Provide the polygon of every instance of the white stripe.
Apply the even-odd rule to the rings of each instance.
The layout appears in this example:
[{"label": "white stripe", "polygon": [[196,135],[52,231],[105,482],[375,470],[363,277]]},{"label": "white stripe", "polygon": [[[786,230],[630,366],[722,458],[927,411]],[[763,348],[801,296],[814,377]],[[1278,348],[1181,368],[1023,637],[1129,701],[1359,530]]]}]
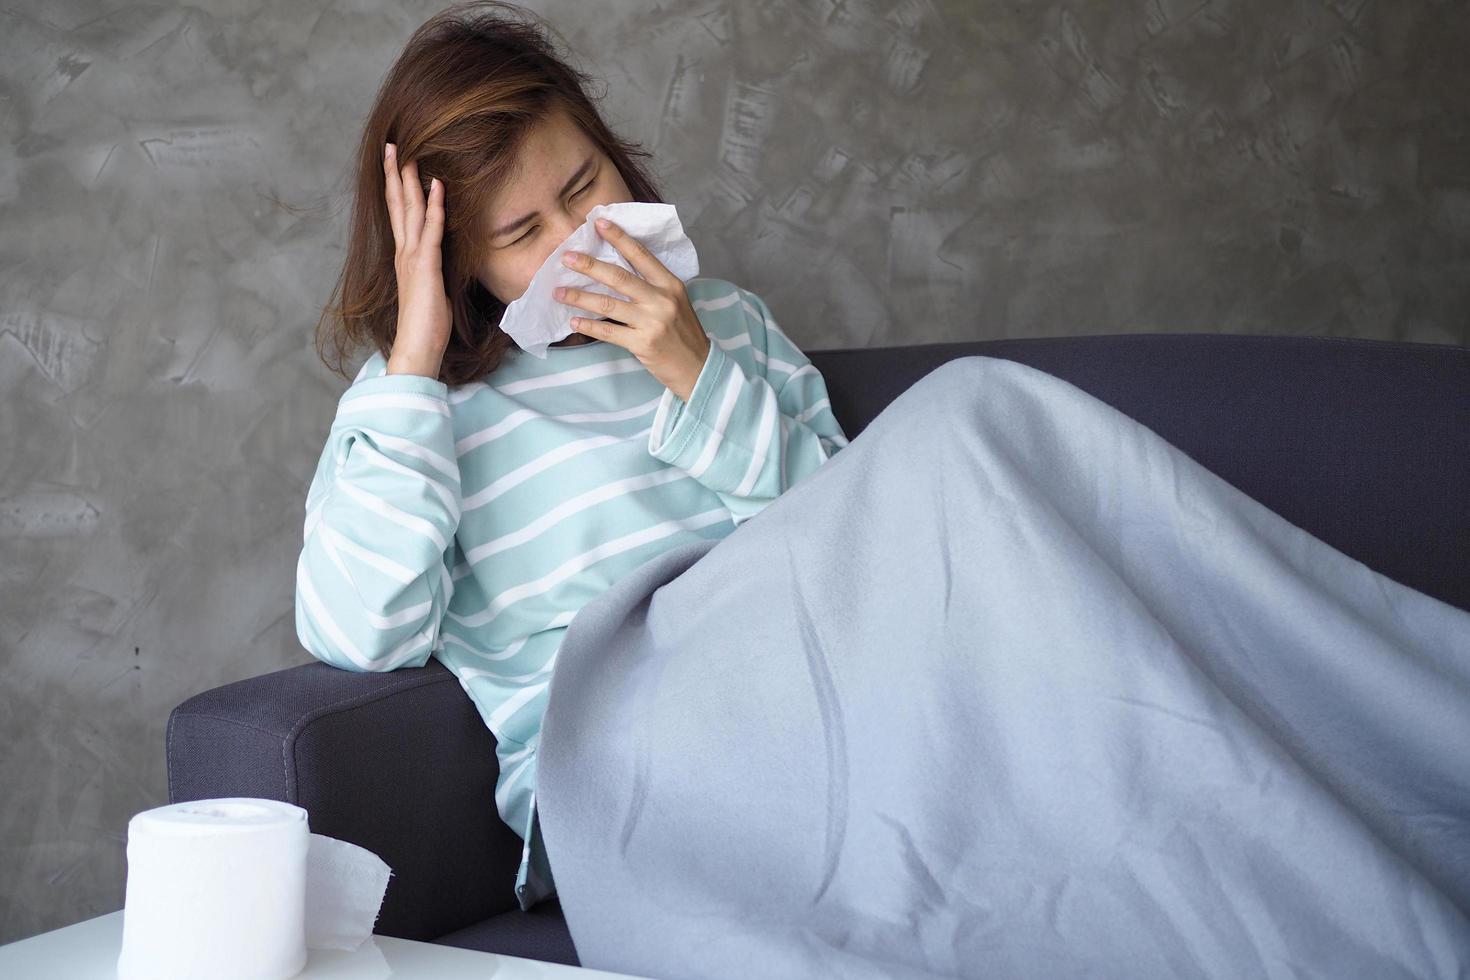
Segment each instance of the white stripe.
[{"label": "white stripe", "polygon": [[526,686],[501,703],[491,714],[487,720],[487,724],[493,731],[503,729],[510,717],[514,715],[519,709],[535,700],[548,686],[550,680]]},{"label": "white stripe", "polygon": [[309,614],[308,618],[317,629],[325,633],[337,646],[337,651],[366,671],[389,671],[412,659],[416,655],[420,642],[430,639],[426,633],[416,633],[375,662],[363,654],[331,616],[326,605],[321,599],[304,564],[304,550],[297,567],[298,589]]},{"label": "white stripe", "polygon": [[[545,677],[553,670],[556,648],[554,645],[549,655],[544,657],[544,662],[533,672],[511,675],[495,671],[466,665],[462,665],[463,676],[473,679],[488,678],[494,686],[519,685]],[[502,654],[480,658],[487,660],[504,660],[525,647],[529,641],[530,636],[519,641]]]},{"label": "white stripe", "polygon": [[[360,610],[361,616],[375,629],[381,631],[393,630],[407,624],[423,624],[431,614],[433,609],[433,598],[392,614],[384,615],[363,604]],[[343,564],[339,555],[333,551],[333,558],[349,582],[354,581]],[[331,541],[326,541],[329,550],[335,548]]]},{"label": "white stripe", "polygon": [[805,373],[819,374],[816,368],[809,363],[800,365],[782,360],[768,354],[765,363],[765,373],[768,377],[772,369],[781,372],[787,372],[788,376],[786,380],[789,382],[790,378]]},{"label": "white stripe", "polygon": [[571,558],[545,575],[505,591],[494,597],[480,612],[467,616],[461,616],[451,611],[446,614],[456,622],[466,627],[480,627],[494,619],[505,608],[522,599],[544,593],[597,562],[659,539],[687,530],[694,530],[724,521],[729,520],[729,510],[722,506],[685,519],[665,521],[644,529],[610,540]]},{"label": "white stripe", "polygon": [[516,762],[500,761],[501,773],[495,793],[495,800],[502,817],[506,817],[513,786],[524,779],[527,774],[531,772],[531,767],[520,763],[520,757],[528,755],[534,750],[528,746],[516,754]]},{"label": "white stripe", "polygon": [[338,480],[337,486],[369,509],[399,524],[423,535],[435,543],[441,553],[448,548],[448,543],[436,526],[421,518],[407,513],[366,491],[361,490],[345,480]]},{"label": "white stripe", "polygon": [[800,377],[808,375],[814,376],[821,381],[821,377],[815,366],[809,363],[804,364],[799,367],[781,362],[777,362],[778,366],[783,366],[792,370],[781,385],[784,390],[791,385],[794,380]]},{"label": "white stripe", "polygon": [[[797,421],[810,425],[812,419],[818,415],[825,409],[830,410],[830,402],[829,398],[823,398],[798,414],[793,418]],[[847,445],[848,441],[845,436],[840,431],[832,433],[820,433],[820,436],[830,442],[843,446]]]},{"label": "white stripe", "polygon": [[377,569],[402,584],[410,584],[420,577],[410,568],[357,544],[328,525],[322,525],[321,530],[331,548],[344,550],[364,563]]},{"label": "white stripe", "polygon": [[[500,661],[509,659],[517,654],[529,640],[529,636],[517,640],[504,650],[497,653],[488,651],[474,646],[448,631],[441,633],[449,641],[476,655],[477,658],[489,661]],[[464,681],[482,676],[499,677],[494,672],[466,666],[460,666],[461,680]]]},{"label": "white stripe", "polygon": [[[531,763],[539,746],[539,738],[533,742],[522,743],[501,732],[492,732],[497,740],[497,760],[502,773],[496,796],[497,804],[504,808],[503,798],[509,796],[509,786],[515,783],[526,773],[532,770]],[[504,756],[499,755],[501,746],[516,746],[515,750],[507,752]]]},{"label": "white stripe", "polygon": [[530,409],[520,409],[513,412],[499,422],[470,434],[457,441],[455,445],[456,458],[461,457],[481,445],[498,439],[533,419],[543,417],[540,413]]},{"label": "white stripe", "polygon": [[767,373],[772,367],[782,371],[790,372],[792,376],[805,372],[809,369],[813,373],[819,374],[815,367],[806,360],[800,349],[784,332],[773,318],[766,318],[764,322],[767,334],[766,351],[771,349],[770,337],[773,333],[789,349],[802,358],[804,362],[800,366],[775,357],[770,357],[766,365]]},{"label": "white stripe", "polygon": [[[761,393],[762,410],[757,428],[756,441],[752,449],[752,455],[746,472],[735,492],[737,496],[749,496],[767,462],[767,450],[771,440],[773,426],[777,424],[774,417],[779,416],[775,392],[768,383],[762,383],[757,387]],[[784,483],[778,490],[785,490]]]},{"label": "white stripe", "polygon": [[769,372],[767,367],[768,355],[764,352],[755,347],[752,342],[750,353],[757,364],[760,375],[764,377],[769,377]]},{"label": "white stripe", "polygon": [[729,306],[740,300],[739,292],[735,292],[717,299],[693,300],[691,304],[695,310],[718,310]]},{"label": "white stripe", "polygon": [[449,460],[437,453],[411,440],[375,431],[371,434],[374,441],[402,453],[422,460],[449,477],[457,487],[460,480],[460,471],[457,463]]},{"label": "white stripe", "polygon": [[420,641],[429,645],[432,652],[432,637],[435,624],[431,621],[427,626],[425,630],[411,634],[407,639],[383,658],[385,665],[380,669],[387,670],[392,670],[416,658],[420,652]]},{"label": "white stripe", "polygon": [[451,404],[456,405],[473,397],[482,390],[493,387],[490,383],[482,379],[463,384],[449,390],[448,399]]},{"label": "white stripe", "polygon": [[306,500],[305,509],[308,517],[315,508],[325,496],[330,486],[330,481],[322,478],[319,470],[313,477]]},{"label": "white stripe", "polygon": [[331,542],[324,538],[322,544],[328,556],[341,574],[343,580],[353,585],[355,594],[361,595],[356,588],[356,583],[341,556],[333,547]]},{"label": "white stripe", "polygon": [[590,412],[550,415],[528,408],[515,411],[496,424],[469,434],[456,443],[456,456],[461,457],[475,448],[503,437],[523,424],[536,419],[544,419],[570,423],[623,421],[639,417],[654,409],[658,402],[658,397],[627,409],[604,412]]},{"label": "white stripe", "polygon": [[337,413],[339,417],[348,414],[398,408],[414,411],[419,411],[448,417],[450,413],[449,407],[442,398],[418,393],[381,393],[345,397],[339,405]]},{"label": "white stripe", "polygon": [[511,471],[476,493],[464,499],[462,510],[466,513],[487,505],[496,498],[558,463],[608,445],[630,441],[628,437],[610,436],[596,436],[561,444]]},{"label": "white stripe", "polygon": [[575,617],[580,609],[574,609],[572,610],[567,610],[559,614],[548,623],[546,629],[552,629],[568,625]]},{"label": "white stripe", "polygon": [[365,441],[358,441],[356,452],[360,454],[364,454],[367,460],[378,467],[427,484],[438,496],[448,512],[452,515],[459,515],[461,506],[455,492],[438,481],[385,455]]},{"label": "white stripe", "polygon": [[[443,608],[447,609],[452,601],[455,591],[455,582],[451,575],[442,555],[438,565],[438,571],[440,576],[443,600]],[[442,642],[436,642],[436,649],[442,648]]]},{"label": "white stripe", "polygon": [[723,338],[710,334],[711,339],[720,344],[726,352],[748,346],[753,347],[753,340],[748,332],[743,332],[735,336],[728,338]]},{"label": "white stripe", "polygon": [[336,644],[337,650],[365,670],[372,670],[372,663],[357,647],[331,616],[314,587],[305,566],[305,551],[303,550],[297,565],[297,588],[309,614],[309,618],[319,631],[326,633],[329,639]]},{"label": "white stripe", "polygon": [[309,539],[313,531],[320,520],[322,509],[321,502],[309,509],[306,515],[303,527],[303,541]]},{"label": "white stripe", "polygon": [[830,399],[823,398],[802,411],[794,417],[798,421],[808,424],[811,419],[825,408],[830,407]]},{"label": "white stripe", "polygon": [[503,767],[516,766],[525,761],[533,754],[537,747],[537,743],[517,743],[512,739],[497,735],[497,741],[503,743],[521,744],[521,748],[498,759],[499,764]]},{"label": "white stripe", "polygon": [[[355,384],[364,379],[375,366],[376,359],[379,353],[374,351],[374,355],[367,358],[362,365],[352,383]],[[382,371],[386,372],[386,366],[385,364]]]},{"label": "white stripe", "polygon": [[647,370],[637,358],[630,357],[611,361],[603,362],[514,382],[509,382],[497,387],[498,391],[507,396],[514,397],[528,391],[572,385],[598,380],[609,376]]},{"label": "white stripe", "polygon": [[[421,622],[432,613],[432,599],[385,617],[368,607],[364,601],[360,608],[361,615],[375,628],[383,631],[394,629],[407,623]],[[354,594],[362,599],[361,591],[357,586],[355,578],[347,567],[336,547],[336,543],[343,543],[354,549],[363,550],[324,524],[323,528],[327,533],[322,542],[334,564],[342,574],[344,579],[352,585]],[[410,582],[418,577],[409,571]]]},{"label": "white stripe", "polygon": [[780,452],[782,463],[781,485],[789,488],[789,460],[787,454],[787,448],[789,436],[788,428],[790,420],[784,414],[780,419]]},{"label": "white stripe", "polygon": [[496,553],[522,544],[533,539],[551,528],[600,503],[651,487],[692,478],[675,467],[665,466],[658,470],[601,485],[563,502],[528,524],[473,548],[466,555],[468,564],[473,565]]},{"label": "white stripe", "polygon": [[703,452],[687,471],[696,479],[702,477],[716,459],[731,417],[737,404],[741,392],[747,380],[738,365],[732,362],[726,378],[719,407],[711,426],[713,432],[707,440]]},{"label": "white stripe", "polygon": [[653,420],[648,432],[648,442],[646,448],[650,455],[655,455],[662,452],[668,434],[665,430],[669,428],[669,420],[674,413],[673,404],[677,397],[671,389],[665,389],[660,396]]}]

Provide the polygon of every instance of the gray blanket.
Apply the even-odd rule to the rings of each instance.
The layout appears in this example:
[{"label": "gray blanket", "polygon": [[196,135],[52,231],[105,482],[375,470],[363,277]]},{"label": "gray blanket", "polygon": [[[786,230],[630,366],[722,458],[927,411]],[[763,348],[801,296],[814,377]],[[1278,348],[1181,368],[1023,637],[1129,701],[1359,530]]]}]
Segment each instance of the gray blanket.
[{"label": "gray blanket", "polygon": [[967,977],[1467,977],[1470,961],[1470,614],[1388,579],[1284,520],[1121,412],[1057,377],[1009,360],[972,356],[945,363],[901,395],[846,448],[724,539],[681,546],[648,563],[582,609],[563,638],[541,733],[537,796],[542,832],[563,909],[583,966],[658,978]]}]

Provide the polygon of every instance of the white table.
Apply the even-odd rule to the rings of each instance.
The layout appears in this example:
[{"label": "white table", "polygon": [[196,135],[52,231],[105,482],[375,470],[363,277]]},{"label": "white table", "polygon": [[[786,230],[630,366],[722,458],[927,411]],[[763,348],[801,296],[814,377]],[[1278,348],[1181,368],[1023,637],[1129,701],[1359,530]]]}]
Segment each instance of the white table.
[{"label": "white table", "polygon": [[[597,980],[601,978],[628,978],[632,975],[569,966],[531,959],[371,934],[355,951],[309,949],[307,966],[295,976],[304,980],[385,980],[389,978],[431,978],[435,980],[481,980],[492,975],[498,980]],[[0,946],[0,977],[33,980],[115,980],[123,932],[123,910],[118,910],[69,926]]]}]

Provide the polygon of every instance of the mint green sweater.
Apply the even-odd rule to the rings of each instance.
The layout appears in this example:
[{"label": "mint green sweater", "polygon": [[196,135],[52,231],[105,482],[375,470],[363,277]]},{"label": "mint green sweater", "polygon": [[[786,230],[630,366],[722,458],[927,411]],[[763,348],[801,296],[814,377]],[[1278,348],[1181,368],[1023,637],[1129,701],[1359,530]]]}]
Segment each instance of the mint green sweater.
[{"label": "mint green sweater", "polygon": [[524,910],[554,891],[534,808],[536,751],[557,649],[577,610],[634,569],[669,549],[696,539],[725,537],[847,444],[819,372],[780,328],[761,298],[723,279],[695,277],[685,287],[712,345],[687,404],[666,388],[627,350],[603,341],[549,348],[544,361],[514,347],[488,379],[456,387],[419,375],[387,375],[384,357],[374,352],[341,398],[308,493],[295,603],[297,637],[313,657],[342,669],[361,672],[424,666],[432,655],[455,675],[496,739],[499,770],[495,799],[499,815],[525,842],[514,890]]}]

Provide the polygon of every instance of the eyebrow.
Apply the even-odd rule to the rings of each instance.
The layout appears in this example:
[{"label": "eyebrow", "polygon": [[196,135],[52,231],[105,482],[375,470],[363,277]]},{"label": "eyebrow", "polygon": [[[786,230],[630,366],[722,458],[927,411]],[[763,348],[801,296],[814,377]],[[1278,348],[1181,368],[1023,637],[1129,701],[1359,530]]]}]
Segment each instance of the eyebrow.
[{"label": "eyebrow", "polygon": [[[578,168],[566,182],[558,193],[558,197],[562,197],[569,193],[575,184],[590,170],[594,163],[595,155],[588,157]],[[498,238],[512,231],[537,217],[540,212],[531,212],[494,230],[491,234],[491,238]]]}]

